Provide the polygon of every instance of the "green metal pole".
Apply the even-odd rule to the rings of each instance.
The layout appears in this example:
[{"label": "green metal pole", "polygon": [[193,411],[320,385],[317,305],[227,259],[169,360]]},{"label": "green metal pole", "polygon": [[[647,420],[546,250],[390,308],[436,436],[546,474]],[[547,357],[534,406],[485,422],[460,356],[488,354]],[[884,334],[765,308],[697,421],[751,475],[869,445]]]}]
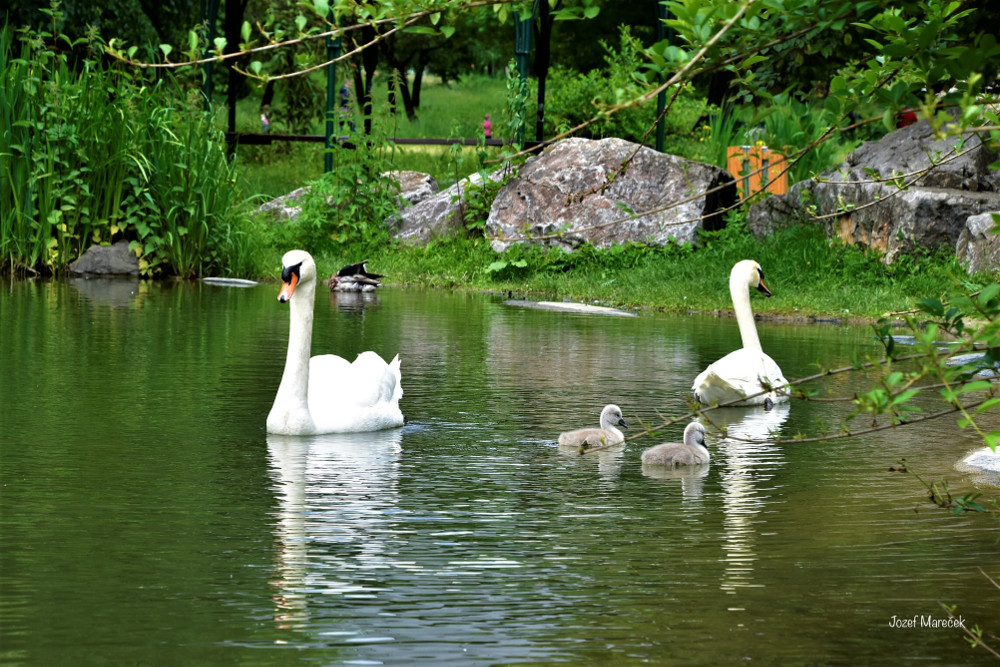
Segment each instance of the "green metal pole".
[{"label": "green metal pole", "polygon": [[[326,127],[324,160],[325,172],[329,174],[333,169],[333,156],[332,151],[336,129],[336,65],[332,61],[327,68],[327,84]],[[329,35],[326,40],[327,52],[327,57],[330,62],[341,56],[342,46],[342,41],[339,34],[335,37]],[[331,11],[328,17],[331,24],[334,24],[333,15]]]},{"label": "green metal pole", "polygon": [[[530,53],[532,29],[534,20],[534,10],[529,17],[522,19],[519,15],[515,22],[515,58],[521,83],[526,87],[528,72],[528,60]],[[516,145],[521,146],[524,140],[524,128],[526,116],[526,109],[525,100],[522,99],[519,112],[522,120],[518,126],[515,139]]]}]

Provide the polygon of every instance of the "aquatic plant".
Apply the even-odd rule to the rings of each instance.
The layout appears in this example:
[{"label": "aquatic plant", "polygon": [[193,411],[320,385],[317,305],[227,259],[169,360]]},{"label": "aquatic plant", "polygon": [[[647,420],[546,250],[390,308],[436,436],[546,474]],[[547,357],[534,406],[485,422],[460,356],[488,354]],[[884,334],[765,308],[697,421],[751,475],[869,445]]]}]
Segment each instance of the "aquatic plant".
[{"label": "aquatic plant", "polygon": [[255,263],[259,247],[251,238],[252,228],[235,185],[234,165],[226,157],[224,141],[197,93],[189,94],[167,76],[153,81],[136,72],[106,67],[98,60],[84,59],[75,70],[70,68],[67,55],[55,45],[72,46],[65,38],[24,32],[16,39],[10,26],[0,28],[0,70],[4,79],[0,96],[0,129],[10,146],[0,154],[0,271],[57,274],[91,245],[128,239],[145,275],[201,275],[209,272],[230,273]]}]

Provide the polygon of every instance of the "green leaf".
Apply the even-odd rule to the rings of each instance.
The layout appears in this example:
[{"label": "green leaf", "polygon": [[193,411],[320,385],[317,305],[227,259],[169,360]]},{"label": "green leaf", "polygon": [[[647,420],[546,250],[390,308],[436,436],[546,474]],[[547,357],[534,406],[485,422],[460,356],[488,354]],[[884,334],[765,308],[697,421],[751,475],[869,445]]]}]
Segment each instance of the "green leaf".
[{"label": "green leaf", "polygon": [[440,29],[443,36],[447,39],[451,37],[455,33],[456,29],[455,26],[445,25],[440,27]]},{"label": "green leaf", "polygon": [[900,393],[894,397],[890,404],[892,406],[899,405],[907,402],[914,396],[919,393],[919,389],[910,389]]},{"label": "green leaf", "polygon": [[254,60],[250,64],[250,70],[255,74],[260,74],[262,67],[262,62]]},{"label": "green leaf", "polygon": [[502,260],[498,260],[493,262],[487,266],[486,271],[489,273],[493,273],[501,271],[507,267],[508,263]]},{"label": "green leaf", "polygon": [[597,6],[591,6],[584,9],[584,17],[588,19],[592,19],[596,17],[600,12],[600,8]]},{"label": "green leaf", "polygon": [[983,289],[978,296],[978,304],[985,309],[989,304],[1000,292],[1000,284],[991,284]]},{"label": "green leaf", "polygon": [[250,41],[251,33],[251,25],[248,21],[244,21],[241,27],[241,36],[244,42]]},{"label": "green leaf", "polygon": [[313,0],[313,7],[315,11],[318,15],[322,17],[326,17],[329,13],[330,9],[328,0]]},{"label": "green leaf", "polygon": [[992,385],[990,381],[982,380],[965,384],[956,390],[954,394],[958,395],[972,391],[989,390]]},{"label": "green leaf", "polygon": [[435,35],[439,34],[437,30],[428,26],[413,25],[408,27],[402,31],[409,34],[418,34]]},{"label": "green leaf", "polygon": [[216,37],[213,41],[215,48],[218,53],[223,53],[227,45],[227,39],[224,37]]},{"label": "green leaf", "polygon": [[998,444],[1000,446],[1000,429],[986,434],[984,434],[984,439],[987,445],[996,452]]},{"label": "green leaf", "polygon": [[173,47],[169,44],[160,44],[159,47],[163,54],[165,59],[167,59],[172,51]]},{"label": "green leaf", "polygon": [[923,298],[918,301],[920,309],[929,314],[939,317],[944,317],[944,307],[940,299],[934,298]]},{"label": "green leaf", "polygon": [[1000,404],[1000,398],[993,398],[986,401],[976,408],[976,412],[981,413],[986,411]]}]

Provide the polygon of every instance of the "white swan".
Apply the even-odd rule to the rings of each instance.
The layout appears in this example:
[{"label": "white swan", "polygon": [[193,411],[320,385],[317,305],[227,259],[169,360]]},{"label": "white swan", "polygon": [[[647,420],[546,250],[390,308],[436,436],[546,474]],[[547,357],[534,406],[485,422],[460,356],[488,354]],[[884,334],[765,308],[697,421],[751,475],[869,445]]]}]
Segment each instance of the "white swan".
[{"label": "white swan", "polygon": [[704,443],[705,429],[701,422],[693,421],[685,428],[683,436],[683,443],[664,443],[645,450],[642,454],[641,459],[643,465],[694,465],[708,463],[710,459],[710,454]]},{"label": "white swan", "polygon": [[619,425],[624,428],[628,428],[621,411],[617,405],[609,404],[603,408],[600,417],[600,428],[587,428],[561,433],[558,439],[558,445],[586,448],[591,447],[621,444],[624,440],[624,434],[615,426]]},{"label": "white swan", "polygon": [[743,347],[714,362],[695,379],[692,388],[696,400],[703,404],[720,404],[758,394],[765,390],[765,384],[772,389],[767,392],[733,405],[767,405],[788,400],[787,382],[777,364],[762,349],[757,333],[750,302],[749,288],[755,288],[769,298],[771,293],[764,283],[762,268],[754,260],[744,260],[735,264],[731,272],[729,286]]},{"label": "white swan", "polygon": [[266,427],[268,433],[286,435],[309,435],[330,433],[371,431],[402,426],[405,420],[398,405],[402,393],[400,367],[398,354],[388,365],[375,351],[362,352],[352,364],[337,355],[321,355],[310,358],[316,283],[316,266],[311,256],[305,251],[291,250],[283,256],[282,287],[277,300],[282,303],[289,302],[290,314],[289,340],[285,368],[272,408],[267,418]]}]

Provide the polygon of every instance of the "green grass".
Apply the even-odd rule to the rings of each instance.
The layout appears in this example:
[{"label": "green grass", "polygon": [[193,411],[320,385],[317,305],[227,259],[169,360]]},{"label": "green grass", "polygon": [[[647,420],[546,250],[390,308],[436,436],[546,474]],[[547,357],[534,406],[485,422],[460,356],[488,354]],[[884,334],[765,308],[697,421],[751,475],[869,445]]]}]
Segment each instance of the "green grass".
[{"label": "green grass", "polygon": [[[579,300],[626,308],[679,312],[731,311],[732,306],[728,290],[728,274],[734,262],[751,257],[761,263],[774,298],[753,300],[756,313],[796,317],[833,317],[870,321],[889,313],[911,308],[916,297],[939,296],[968,278],[952,257],[928,256],[886,267],[876,254],[827,240],[821,229],[812,226],[789,229],[759,242],[738,223],[718,234],[706,235],[697,249],[690,246],[661,248],[621,245],[601,252],[586,248],[573,252],[514,249],[498,256],[484,239],[455,238],[433,243],[425,248],[392,244],[379,249],[365,249],[370,269],[387,275],[388,284],[493,291],[521,296]],[[322,274],[359,259],[349,247],[317,257]],[[490,272],[487,268],[499,258],[510,260],[506,269]],[[524,261],[524,268],[513,267],[513,261]]]},{"label": "green grass", "polygon": [[[377,78],[374,87],[375,98],[374,131],[388,137],[411,138],[475,138],[480,135],[484,113],[492,113],[494,138],[503,138],[506,133],[504,125],[506,82],[502,77],[471,75],[445,86],[437,77],[426,77],[422,87],[421,104],[416,121],[409,121],[400,103],[397,114],[391,116],[386,109],[386,88],[384,79]],[[244,191],[260,195],[268,199],[288,193],[319,177],[324,169],[324,146],[315,143],[275,142],[269,146],[239,146],[237,152],[238,179]],[[395,169],[420,171],[433,175],[443,189],[475,170],[476,147],[422,146],[396,146],[392,161]],[[243,132],[260,132],[260,97],[251,96],[238,102],[236,128]],[[317,118],[309,133],[325,134],[325,123]],[[287,133],[278,121],[272,121],[270,132]],[[488,158],[499,158],[500,148],[487,147]],[[216,121],[224,128],[225,116],[221,112]],[[360,117],[356,117],[356,126],[361,127]],[[274,105],[280,104],[280,95]]]},{"label": "green grass", "polygon": [[[967,277],[953,258],[936,255],[904,260],[887,268],[877,254],[828,240],[818,226],[790,229],[758,242],[737,218],[721,233],[703,236],[697,247],[618,247],[599,252],[587,247],[572,253],[516,248],[498,256],[481,236],[445,239],[421,248],[392,242],[312,246],[307,248],[316,256],[322,274],[328,275],[344,265],[368,258],[371,270],[388,275],[388,283],[499,292],[525,296],[580,300],[622,307],[680,312],[730,310],[732,306],[728,292],[728,272],[735,262],[749,257],[761,262],[775,298],[754,300],[755,312],[794,317],[834,317],[868,320],[911,307],[914,297],[939,296]],[[504,80],[469,77],[446,88],[433,79],[425,83],[419,121],[410,123],[401,112],[397,117],[378,116],[376,124],[388,136],[413,137],[475,136],[487,108],[493,115],[495,136],[503,136]],[[245,188],[267,196],[285,194],[322,174],[322,146],[305,144],[276,144],[271,147],[240,147],[238,169]],[[393,167],[432,173],[443,187],[475,170],[474,149],[457,152],[445,147],[397,147],[391,154]],[[266,273],[274,277],[282,253],[295,243],[295,233],[264,232],[269,247]],[[256,124],[257,103],[251,100],[241,105],[240,117]],[[496,261],[506,261],[506,267],[496,270]],[[375,88],[384,95],[384,85]]]}]

